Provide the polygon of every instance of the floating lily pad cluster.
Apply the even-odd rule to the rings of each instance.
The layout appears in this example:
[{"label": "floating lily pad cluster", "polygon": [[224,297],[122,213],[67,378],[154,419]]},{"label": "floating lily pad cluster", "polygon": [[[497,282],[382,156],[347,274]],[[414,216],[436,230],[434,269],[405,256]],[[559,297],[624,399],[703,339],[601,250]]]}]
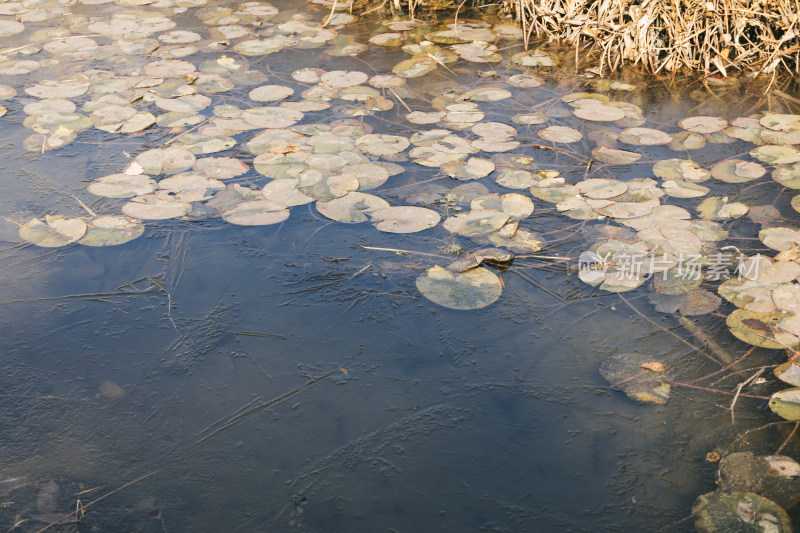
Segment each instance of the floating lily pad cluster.
[{"label": "floating lily pad cluster", "polygon": [[[21,237],[42,246],[59,246],[73,242],[95,245],[121,244],[142,234],[145,221],[213,217],[245,226],[275,224],[289,218],[292,207],[313,203],[320,215],[344,223],[368,222],[382,232],[411,233],[442,226],[449,233],[516,253],[538,252],[545,243],[527,227],[535,201],[551,205],[566,217],[582,221],[611,220],[631,231],[609,235],[589,246],[595,268],[581,270],[581,280],[609,291],[631,291],[653,276],[656,308],[686,314],[708,313],[719,305],[719,298],[699,286],[702,277],[686,276],[686,268],[705,268],[727,234],[721,223],[747,214],[749,206],[722,196],[709,196],[708,180],[740,185],[770,175],[788,188],[800,188],[799,116],[770,113],[731,120],[702,115],[684,118],[668,131],[648,125],[643,109],[624,98],[636,86],[598,79],[591,90],[563,95],[560,110],[545,107],[494,120],[503,102],[544,85],[555,60],[541,48],[508,53],[513,72],[462,90],[450,87],[424,101],[408,85],[416,77],[463,63],[500,63],[508,44],[524,37],[515,25],[461,20],[438,25],[411,19],[388,20],[362,42],[342,29],[357,18],[346,12],[349,3],[321,1],[319,12],[281,12],[267,2],[245,2],[235,6],[212,6],[203,1],[166,0],[153,7],[135,9],[113,4],[90,17],[61,4],[9,10],[2,37],[22,33],[29,22],[57,18],[59,26],[30,33],[28,44],[7,53],[0,68],[10,78],[44,69],[71,73],[22,86],[0,86],[0,98],[13,102],[22,93],[31,99],[23,107],[24,125],[33,131],[24,146],[38,152],[64,147],[91,127],[112,134],[136,134],[159,127],[176,133],[163,145],[139,153],[127,168],[94,179],[86,189],[119,208],[86,221],[55,216],[32,220],[21,227]],[[331,56],[359,55],[369,47],[397,48],[409,55],[389,72],[369,75],[361,71],[301,68],[291,73],[293,84],[251,67],[248,61],[292,48],[321,48]],[[587,173],[580,181],[554,170],[538,169],[524,142],[566,151],[603,168],[636,164],[652,149],[666,147],[681,154],[652,164],[652,177],[624,180]],[[401,206],[382,197],[381,188],[407,168],[407,160],[463,183],[427,197],[421,193]],[[432,268],[419,279],[436,279],[435,287],[483,287],[488,293],[469,304],[431,298],[453,308],[477,308],[496,300],[498,283],[486,283],[493,272],[458,261],[445,269],[453,279]],[[756,144],[749,158],[727,159],[705,168],[687,155],[709,143],[729,143],[739,140]],[[781,313],[764,322],[770,342],[795,345],[796,335],[789,309],[760,307],[750,302],[736,313]],[[383,134],[359,118],[400,109],[408,127]],[[177,28],[173,15],[189,10],[201,25],[188,30]],[[748,282],[770,291],[762,281],[745,280],[738,303],[755,291]],[[696,200],[695,213],[666,203],[669,199]],[[742,337],[755,318],[746,317],[731,327]],[[107,69],[75,69],[73,65],[105,61]],[[253,157],[230,156],[232,149]],[[769,265],[782,273],[792,267]],[[644,266],[631,271],[632,261]]]}]

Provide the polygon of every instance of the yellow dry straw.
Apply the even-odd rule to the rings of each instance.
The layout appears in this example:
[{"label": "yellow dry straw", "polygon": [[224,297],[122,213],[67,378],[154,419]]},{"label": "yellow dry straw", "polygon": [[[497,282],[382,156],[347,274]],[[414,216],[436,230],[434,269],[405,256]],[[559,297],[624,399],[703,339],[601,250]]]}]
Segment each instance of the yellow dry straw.
[{"label": "yellow dry straw", "polygon": [[[615,70],[625,63],[640,64],[652,72],[689,70],[707,75],[729,76],[738,73],[771,74],[800,72],[800,45],[798,21],[800,10],[800,0],[506,0],[499,3],[495,0],[473,0],[472,6],[499,9],[514,16],[522,27],[526,47],[533,38],[576,47],[590,44],[600,70]],[[388,6],[397,11],[403,10],[412,17],[428,11],[438,11],[449,4],[455,10],[461,4],[447,0],[392,0]],[[367,7],[382,2],[365,0]]]}]

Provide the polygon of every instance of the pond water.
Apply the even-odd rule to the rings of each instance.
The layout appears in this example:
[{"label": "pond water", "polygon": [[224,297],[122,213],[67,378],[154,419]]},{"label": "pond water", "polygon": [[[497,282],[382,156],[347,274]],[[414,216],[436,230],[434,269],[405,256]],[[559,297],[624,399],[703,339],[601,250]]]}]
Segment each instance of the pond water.
[{"label": "pond water", "polygon": [[[705,147],[693,150],[618,142],[613,147],[643,155],[641,160],[607,165],[591,150],[638,124],[675,134],[679,120],[696,114],[733,119],[761,111],[739,86],[671,88],[667,79],[626,72],[619,81],[631,84],[609,92],[567,67],[523,67],[508,59],[523,50],[518,39],[497,41],[499,62],[439,59],[433,48],[415,56],[429,72],[402,85],[361,92],[353,99],[299,96],[318,84],[291,76],[298,68],[387,74],[410,54],[374,43],[352,56],[335,52],[380,34],[380,18],[332,19],[333,41],[307,29],[279,33],[307,38],[268,55],[238,45],[249,39],[274,47],[273,25],[301,21],[315,27],[328,18],[331,6],[293,2],[214,4],[163,1],[158,3],[42,4],[36,14],[24,2],[3,11],[3,83],[17,92],[3,102],[3,169],[0,328],[3,368],[0,378],[0,526],[9,531],[38,531],[75,510],[82,516],[48,528],[57,531],[693,531],[692,504],[699,495],[714,490],[717,466],[705,454],[732,450],[774,453],[793,426],[779,423],[740,438],[748,429],[779,421],[762,399],[740,396],[731,423],[730,396],[673,384],[666,403],[641,403],[610,387],[599,371],[610,356],[638,352],[671,368],[670,379],[685,384],[721,368],[710,359],[725,351],[739,358],[750,347],[729,333],[724,318],[737,307],[726,302],[708,314],[689,317],[704,333],[683,329],[676,314],[656,311],[650,278],[595,287],[578,279],[578,256],[603,239],[617,237],[633,246],[635,230],[663,226],[663,220],[613,234],[652,201],[692,211],[709,195],[759,208],[754,216],[718,214],[722,200],[698,231],[730,231],[726,239],[703,238],[703,254],[729,244],[746,253],[771,252],[757,238],[772,207],[793,227],[789,193],[767,175],[759,181],[685,178],[678,188],[709,187],[706,197],[657,196],[667,177],[646,184],[659,160],[690,157],[704,169],[733,157],[757,164],[748,142],[712,132]],[[120,215],[132,194],[109,199],[86,190],[103,175],[143,173],[131,163],[148,149],[182,146],[185,139],[223,145],[190,149],[202,157],[230,157],[247,165],[247,172],[223,179],[257,192],[274,177],[311,179],[304,160],[293,171],[284,159],[316,151],[319,176],[336,176],[341,150],[360,155],[348,163],[387,162],[390,176],[361,175],[361,188],[395,206],[412,205],[432,210],[443,220],[470,211],[470,199],[493,192],[530,198],[536,210],[518,217],[526,239],[486,242],[487,233],[439,225],[410,234],[382,231],[369,222],[345,223],[329,219],[320,203],[262,208],[257,214],[276,223],[254,225],[225,222],[240,199],[213,209],[214,184],[171,189],[169,202],[189,207],[172,218],[147,218],[143,235],[117,246],[36,246],[20,237],[23,225],[49,214],[91,220],[95,215]],[[478,306],[482,294],[462,297],[474,309],[454,309],[421,295],[418,285],[430,270],[500,242],[517,257],[485,262],[503,293]],[[186,105],[187,113],[128,134],[75,125],[83,119],[35,115],[22,109],[39,98],[26,89],[63,79],[84,80],[89,92],[69,97],[69,86],[48,87],[46,96],[74,100],[83,116],[132,116],[101,105],[118,105],[158,116]],[[495,166],[482,177],[464,176],[467,167],[439,168],[449,152],[456,163],[468,157],[452,136],[422,155],[358,141],[371,132],[407,138],[438,127],[469,141],[485,138],[470,154]],[[286,101],[330,102],[330,109],[306,109],[286,125],[257,117],[241,130],[241,110],[279,104],[254,100],[251,90],[267,83],[293,89]],[[629,112],[615,122],[577,119],[562,96],[582,92],[601,94],[632,107],[603,106],[595,112]],[[575,194],[546,171],[557,171],[569,184],[600,177],[594,188],[641,182],[644,191],[634,198],[587,188],[581,192],[611,202],[554,207]],[[785,361],[783,351],[758,348],[737,367],[739,378],[701,386],[731,391],[760,368]],[[211,102],[177,101],[202,80],[182,62],[198,65],[198,73],[234,80],[228,91],[200,90]],[[356,189],[312,182],[303,192],[324,203]],[[768,370],[742,393],[764,397],[783,388]],[[511,97],[495,101],[492,94],[456,100],[468,90],[486,87],[508,91]],[[269,125],[302,133],[251,143]],[[406,120],[410,111],[437,112],[443,115],[425,125]],[[473,122],[510,124],[517,130],[506,140],[499,125],[472,132]],[[67,49],[57,44],[77,34],[95,41]],[[11,69],[19,61],[40,62],[35,71],[17,75]],[[573,51],[544,50],[561,64],[570,62]],[[177,24],[145,32],[159,15]],[[415,28],[401,29],[398,38],[415,43]],[[548,125],[575,128],[547,134],[537,134]],[[517,141],[520,145],[503,151],[490,143]],[[522,72],[530,77],[514,85],[505,80]],[[9,22],[17,17],[26,25],[19,34]],[[730,109],[733,97],[754,107]],[[338,138],[313,136],[333,127]],[[768,103],[779,112],[790,100]],[[163,182],[169,173],[144,172]],[[719,344],[713,355],[702,339]],[[720,283],[705,282],[713,294]]]}]

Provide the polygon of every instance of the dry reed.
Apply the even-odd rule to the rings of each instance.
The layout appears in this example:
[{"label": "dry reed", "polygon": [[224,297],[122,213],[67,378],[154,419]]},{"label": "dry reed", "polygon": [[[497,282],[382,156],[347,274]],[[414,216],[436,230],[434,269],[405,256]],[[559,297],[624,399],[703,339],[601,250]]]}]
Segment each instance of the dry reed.
[{"label": "dry reed", "polygon": [[[640,64],[652,72],[690,70],[710,75],[800,73],[800,50],[799,27],[800,0],[504,0],[500,3],[492,0],[469,0],[472,7],[489,8],[511,15],[519,21],[525,33],[525,44],[544,40],[561,45],[582,47],[589,43],[600,71],[615,70],[625,63]],[[403,10],[411,16],[449,6],[454,10],[464,4],[447,0],[391,0],[389,4],[396,11]]]}]

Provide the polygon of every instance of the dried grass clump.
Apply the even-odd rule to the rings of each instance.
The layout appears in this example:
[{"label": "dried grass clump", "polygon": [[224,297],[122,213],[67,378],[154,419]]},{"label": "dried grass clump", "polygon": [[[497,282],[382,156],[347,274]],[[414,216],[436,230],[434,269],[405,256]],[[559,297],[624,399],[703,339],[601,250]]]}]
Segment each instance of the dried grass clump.
[{"label": "dried grass clump", "polygon": [[[590,43],[599,55],[599,68],[615,70],[625,62],[643,65],[652,72],[667,71],[674,72],[686,68],[706,74],[718,73],[727,76],[737,72],[773,73],[782,71],[792,73],[800,73],[799,0],[502,0],[502,6],[522,23],[527,45],[532,38],[545,39],[562,44],[580,46]],[[497,0],[471,0],[464,3],[444,0],[388,0],[394,8],[407,7],[410,13],[420,13],[445,6],[480,4],[487,6],[498,6]]]},{"label": "dried grass clump", "polygon": [[800,41],[797,34],[800,5],[796,0],[645,0],[634,2],[623,0],[518,0],[514,6],[517,16],[525,26],[527,36],[547,37],[569,45],[592,40],[601,51],[600,66],[615,70],[625,61],[641,64],[654,72],[687,68],[709,74],[717,72],[726,76],[732,71],[752,71],[770,73],[783,70],[794,73],[800,71]]}]

